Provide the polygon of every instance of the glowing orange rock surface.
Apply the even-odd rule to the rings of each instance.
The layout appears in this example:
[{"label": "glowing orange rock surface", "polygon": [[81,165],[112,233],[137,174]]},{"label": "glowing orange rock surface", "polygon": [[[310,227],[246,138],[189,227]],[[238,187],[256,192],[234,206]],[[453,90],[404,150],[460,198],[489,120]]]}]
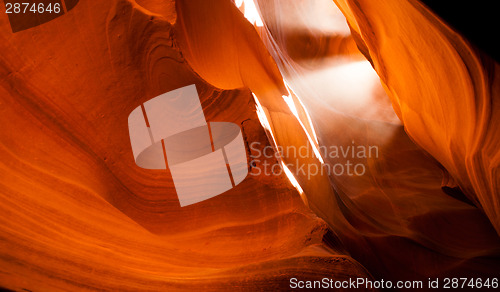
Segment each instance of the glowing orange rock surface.
[{"label": "glowing orange rock surface", "polygon": [[[0,220],[0,286],[8,289],[53,290],[182,290],[200,288],[211,290],[233,290],[233,286],[250,289],[287,286],[290,277],[300,274],[316,278],[335,275],[341,279],[370,276],[355,260],[334,250],[321,240],[328,232],[328,226],[304,205],[298,193],[285,176],[252,176],[225,194],[181,209],[168,171],[142,169],[136,166],[131,152],[127,121],[128,114],[140,104],[164,92],[190,84],[196,84],[207,120],[232,122],[241,126],[247,140],[269,145],[267,136],[259,121],[251,92],[241,82],[232,84],[222,77],[202,80],[184,57],[190,54],[182,48],[183,35],[173,1],[112,1],[82,2],[67,14],[39,26],[13,34],[5,14],[0,19],[0,103],[1,107]],[[261,44],[260,51],[253,48],[260,39],[238,10],[230,2],[213,11],[222,22],[231,21],[231,30],[255,41],[247,43],[247,64],[235,64],[250,73],[261,66],[266,71],[274,67],[273,79],[255,80],[256,92],[270,88],[280,93],[284,88],[277,69]],[[222,74],[227,66],[207,57],[209,67]],[[207,25],[207,39],[214,39],[220,32]]]},{"label": "glowing orange rock surface", "polygon": [[[231,0],[119,0],[115,1],[80,1],[71,11],[40,25],[13,34],[6,13],[0,16],[0,266],[0,288],[37,291],[106,290],[110,291],[287,290],[292,277],[308,280],[357,278],[407,280],[435,277],[493,277],[500,271],[499,172],[499,65],[469,43],[418,1],[335,0],[340,12],[331,0],[254,0],[263,26],[252,26]],[[239,124],[250,158],[265,148],[305,147],[306,154],[265,157],[249,167],[250,176],[232,189],[216,197],[185,207],[180,207],[170,170],[140,169],[134,162],[127,123],[130,112],[145,102],[165,92],[195,83],[207,121]],[[376,145],[377,157],[328,156],[320,151],[331,147]],[[301,171],[300,165],[324,170],[353,160],[365,166],[363,176]],[[287,172],[269,176],[257,171],[265,163],[288,165]],[[351,29],[335,29],[342,12]],[[257,141],[257,149],[248,146]]]},{"label": "glowing orange rock surface", "polygon": [[[357,41],[363,52],[370,60],[386,87],[396,112],[405,125],[405,130],[414,141],[442,164],[452,177],[443,184],[453,187],[458,186],[476,206],[484,210],[496,230],[500,234],[500,203],[498,199],[500,188],[500,147],[500,129],[496,126],[500,121],[499,97],[500,93],[500,65],[472,45],[448,26],[418,1],[388,1],[384,2],[335,0],[345,15],[352,30],[358,34]],[[406,15],[402,19],[399,15]]]},{"label": "glowing orange rock surface", "polygon": [[[318,29],[315,24],[290,25],[286,15],[292,14],[295,19],[321,18],[328,1],[257,1],[266,29],[261,32],[262,37],[288,83],[308,108],[322,149],[345,145],[362,146],[378,145],[378,157],[359,158],[352,156],[324,156],[326,169],[335,169],[337,164],[345,165],[350,162],[366,164],[366,172],[364,176],[330,173],[329,178],[335,193],[333,197],[323,192],[305,192],[310,207],[329,224],[353,257],[361,262],[376,278],[391,279],[417,279],[463,275],[496,275],[499,265],[498,257],[499,238],[494,228],[495,220],[489,221],[485,214],[455,188],[442,188],[444,162],[441,166],[439,156],[431,156],[412,142],[418,141],[408,129],[407,120],[395,118],[392,106],[401,117],[396,100],[413,97],[386,90],[393,104],[374,82],[368,62],[360,62],[358,56],[322,39],[343,35],[343,39],[354,39],[360,49],[372,63],[378,62],[374,67],[381,79],[383,87],[388,87],[386,80],[397,82],[393,86],[413,88],[422,94],[429,92],[434,93],[433,110],[416,112],[409,123],[418,122],[436,111],[446,112],[439,95],[442,81],[446,89],[453,88],[456,81],[444,79],[432,74],[437,70],[445,75],[449,61],[447,55],[436,57],[419,44],[428,44],[428,30],[438,30],[446,26],[427,9],[411,10],[413,4],[387,1],[388,7],[357,1],[346,6],[358,9],[361,4],[368,6],[354,19],[342,1],[338,6],[347,17],[352,33],[322,29],[316,34],[309,33]],[[315,54],[299,57],[287,48],[304,45],[291,35],[307,33],[315,44],[324,44],[316,51],[329,53]],[[378,44],[368,52],[362,37],[368,38],[367,42],[380,39],[388,53],[381,59]],[[392,33],[393,25],[382,20],[391,16],[404,33],[410,24],[414,24],[413,36],[402,33]],[[356,25],[373,15],[380,15],[376,22],[365,25],[368,31],[358,30]],[[427,57],[435,62],[427,77],[426,69],[412,70],[413,66],[426,66]],[[380,71],[386,59],[399,68],[393,72]],[[400,41],[405,48],[393,52],[392,41]],[[494,189],[484,192],[494,200],[499,195]],[[443,44],[434,42],[434,51],[441,52]],[[418,81],[414,74],[424,75],[428,83]],[[425,105],[425,97],[414,101],[418,106]],[[414,52],[417,56],[410,58],[402,53]],[[497,65],[492,60],[484,68]],[[498,154],[498,147],[491,147],[491,151]],[[498,86],[497,82],[491,81],[490,87]],[[429,134],[422,135],[422,139],[429,139]],[[445,171],[445,180],[452,177]],[[464,139],[458,134],[454,139]],[[432,122],[428,121],[426,125],[432,127]],[[376,30],[383,25],[385,30]],[[446,40],[450,44],[456,40]],[[401,10],[400,5],[408,10]]]}]

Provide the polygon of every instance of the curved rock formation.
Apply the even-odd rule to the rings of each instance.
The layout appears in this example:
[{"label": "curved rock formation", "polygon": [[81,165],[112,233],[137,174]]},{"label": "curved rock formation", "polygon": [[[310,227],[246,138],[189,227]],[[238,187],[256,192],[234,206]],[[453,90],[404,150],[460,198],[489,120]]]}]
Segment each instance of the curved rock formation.
[{"label": "curved rock formation", "polygon": [[500,120],[499,93],[499,64],[477,49],[465,39],[455,32],[420,2],[414,0],[409,2],[389,1],[382,4],[368,1],[335,1],[345,15],[361,50],[372,63],[385,86],[394,106],[396,112],[405,125],[405,130],[413,140],[441,163],[454,180],[445,180],[444,185],[450,187],[458,186],[468,198],[484,211],[499,234],[500,232],[499,202],[500,178],[499,166],[500,162],[500,130],[496,126]]},{"label": "curved rock formation", "polygon": [[[92,290],[124,291],[229,290],[288,290],[291,277],[307,280],[366,278],[392,280],[425,280],[429,277],[494,277],[500,269],[498,142],[498,65],[417,1],[336,0],[338,11],[331,0],[255,0],[263,26],[258,28],[249,23],[231,0],[117,0],[113,1],[81,1],[70,11],[39,26],[13,33],[5,13],[0,19],[0,188],[0,287],[15,290],[45,291]],[[234,188],[214,198],[181,208],[169,170],[142,169],[135,164],[126,120],[130,112],[154,96],[195,83],[207,122],[229,122],[239,125],[247,148],[250,175]],[[264,165],[282,166],[277,173],[262,173]],[[359,174],[335,171],[350,164]],[[342,26],[343,12],[350,26]],[[353,151],[365,147],[366,154]],[[272,156],[261,155],[271,148]]]},{"label": "curved rock formation", "polygon": [[[367,271],[354,260],[324,243],[322,239],[328,232],[328,226],[307,208],[285,174],[270,176],[254,174],[235,188],[215,198],[184,208],[180,207],[168,171],[142,169],[136,166],[131,152],[127,123],[128,114],[141,103],[164,92],[189,84],[197,84],[207,120],[232,122],[240,125],[247,141],[259,142],[262,148],[271,145],[256,113],[256,104],[247,86],[260,95],[273,96],[268,90],[273,90],[279,99],[286,90],[276,67],[262,45],[255,47],[259,37],[235,7],[222,1],[214,13],[228,25],[244,39],[251,39],[241,57],[248,63],[235,65],[250,73],[245,78],[249,84],[224,79],[235,72],[211,80],[196,63],[189,63],[191,49],[185,46],[186,35],[178,24],[189,21],[183,14],[185,3],[177,3],[180,13],[175,13],[174,2],[134,1],[114,1],[82,2],[67,14],[47,23],[19,33],[12,33],[4,16],[0,23],[0,92],[2,109],[0,197],[0,270],[0,287],[17,290],[182,290],[198,288],[209,290],[231,290],[235,287],[251,290],[267,287],[288,287],[289,278],[298,275],[318,280],[325,276],[346,279],[350,277],[370,277]],[[219,63],[213,56],[205,56],[215,73],[222,74],[231,63]],[[209,23],[203,31],[209,41],[219,35],[218,26]],[[288,111],[279,116],[282,120],[293,115]],[[206,52],[217,52],[208,46]],[[263,78],[251,81],[256,75]]]},{"label": "curved rock formation", "polygon": [[[388,100],[367,70],[356,55],[346,55],[342,49],[321,39],[339,36],[326,31],[316,34],[315,43],[323,44],[321,51],[331,51],[329,55],[311,55],[307,58],[298,58],[288,48],[299,45],[296,39],[287,37],[298,30],[297,26],[290,27],[285,20],[290,9],[301,15],[309,13],[322,14],[322,9],[307,11],[301,9],[303,1],[258,1],[265,27],[261,35],[289,84],[308,108],[317,132],[320,147],[365,147],[376,146],[378,150],[376,157],[324,155],[325,169],[330,170],[330,180],[336,193],[333,203],[339,207],[332,207],[332,198],[322,193],[306,193],[311,208],[324,219],[341,239],[348,252],[378,278],[389,279],[425,279],[429,277],[494,276],[499,267],[498,256],[500,241],[492,226],[496,226],[498,189],[496,156],[499,148],[488,143],[497,139],[496,121],[488,119],[497,109],[493,101],[499,83],[484,73],[498,65],[479,52],[471,51],[485,58],[483,63],[464,63],[456,51],[464,50],[465,42],[431,12],[419,5],[394,1],[381,5],[368,1],[339,2],[339,7],[347,17],[353,35],[342,38],[355,40],[360,50],[374,66],[404,127],[390,113]],[[474,180],[488,186],[478,190],[478,196],[487,202],[484,208],[491,221],[457,190],[450,187],[457,168],[463,173],[477,173]],[[492,159],[474,159],[476,170],[465,165],[469,155],[449,147],[450,143],[473,143],[482,136],[485,140],[475,148],[460,146],[462,150],[475,151]],[[335,171],[337,165],[345,166],[349,163],[366,165],[366,174],[359,176]],[[468,142],[460,132],[468,128],[487,131],[480,137],[470,135]],[[471,105],[472,100],[478,100],[484,111],[478,115],[479,109]],[[467,114],[486,127],[466,120]],[[481,175],[479,169],[488,169],[490,175]],[[473,189],[467,193],[472,199],[477,198]],[[443,29],[456,38],[449,38],[442,34]],[[446,193],[442,190],[443,170],[445,179]],[[327,2],[318,0],[313,2],[319,7]],[[312,31],[305,23],[300,31]],[[450,158],[455,164],[447,173]],[[417,142],[426,152],[415,146],[412,140]],[[434,143],[431,148],[420,140]],[[456,96],[462,96],[461,102],[456,102]],[[455,67],[462,71],[448,72]],[[472,66],[468,75],[466,66]]]}]

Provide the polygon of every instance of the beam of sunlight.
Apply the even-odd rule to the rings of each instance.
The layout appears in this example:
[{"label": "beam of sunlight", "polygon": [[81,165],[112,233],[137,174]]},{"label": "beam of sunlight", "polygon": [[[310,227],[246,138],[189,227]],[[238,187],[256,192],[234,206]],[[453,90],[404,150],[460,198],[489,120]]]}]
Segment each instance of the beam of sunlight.
[{"label": "beam of sunlight", "polygon": [[300,98],[296,95],[297,99],[301,104],[302,108],[306,114],[311,130],[316,141],[314,141],[300,118],[294,101],[292,97],[288,86],[284,80],[283,80],[290,95],[286,96],[284,95],[282,96],[285,101],[301,126],[303,130],[306,135],[316,157],[324,165],[324,161],[322,157],[318,148],[319,144],[317,138],[312,122],[306,109],[300,100]]},{"label": "beam of sunlight", "polygon": [[303,190],[293,174],[283,161],[281,161],[281,165],[286,175],[291,183],[296,189],[298,191],[301,198],[306,205],[308,205],[308,200]]},{"label": "beam of sunlight", "polygon": [[262,20],[253,0],[235,0],[235,4],[241,11],[243,7],[243,12],[246,19],[251,23],[259,27],[263,27],[263,23]]},{"label": "beam of sunlight", "polygon": [[264,129],[268,131],[271,136],[273,145],[274,145],[277,150],[277,145],[276,140],[272,131],[272,129],[268,119],[267,118],[266,111],[262,106],[257,96],[252,92],[256,105],[256,112],[260,122]]},{"label": "beam of sunlight", "polygon": [[[256,112],[258,117],[261,124],[267,131],[270,134],[273,146],[275,149],[279,148],[277,144],[268,119],[267,120],[266,111],[262,106],[257,96],[252,92],[256,105]],[[280,160],[281,166],[285,173],[291,184],[296,188],[305,204],[306,204],[307,206],[308,202],[303,190],[298,182],[284,162],[280,155]],[[314,146],[313,144],[313,148],[315,148]]]},{"label": "beam of sunlight", "polygon": [[296,107],[292,97],[291,95],[285,96],[287,95],[282,95],[282,97],[285,101],[296,118],[299,119],[299,115]]},{"label": "beam of sunlight", "polygon": [[394,112],[390,100],[386,95],[380,81],[379,77],[368,61],[354,61],[344,60],[340,58],[334,58],[325,61],[323,65],[290,80],[291,84],[302,86],[309,89],[307,105],[315,104],[315,108],[321,107],[325,110],[328,109],[334,112],[366,120],[377,120],[399,125],[400,121]]}]

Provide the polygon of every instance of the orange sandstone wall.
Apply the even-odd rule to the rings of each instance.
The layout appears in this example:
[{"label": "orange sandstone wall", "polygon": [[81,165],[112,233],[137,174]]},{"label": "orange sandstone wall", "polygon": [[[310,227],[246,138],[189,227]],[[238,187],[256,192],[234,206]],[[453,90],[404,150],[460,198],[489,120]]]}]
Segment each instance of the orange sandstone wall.
[{"label": "orange sandstone wall", "polygon": [[499,75],[500,65],[478,50],[459,34],[454,31],[422,4],[417,1],[385,1],[381,3],[367,0],[334,0],[346,17],[361,50],[372,63],[380,77],[393,104],[394,109],[404,124],[406,132],[414,141],[442,164],[449,174],[443,181],[443,185],[453,187],[458,186],[474,204],[484,211],[495,228],[500,233],[499,167],[500,163],[500,130],[498,126],[500,119],[500,90]]},{"label": "orange sandstone wall", "polygon": [[[185,40],[174,1],[114,1],[82,1],[67,14],[39,26],[13,34],[4,13],[0,18],[0,207],[0,287],[16,290],[47,291],[101,290],[116,291],[233,290],[238,287],[244,290],[287,287],[290,277],[298,275],[311,278],[335,276],[341,279],[358,276],[370,277],[363,267],[348,256],[340,254],[321,240],[328,231],[328,226],[305,206],[298,193],[285,176],[252,176],[232,190],[213,199],[188,207],[180,208],[169,172],[140,169],[134,163],[128,135],[127,116],[136,106],[166,91],[194,83],[199,90],[207,120],[239,123],[247,140],[260,142],[262,147],[269,145],[269,140],[257,117],[255,103],[248,86],[261,95],[281,94],[283,87],[271,59],[262,48],[249,43],[240,58],[248,63],[235,63],[231,68],[211,56],[206,57],[217,76],[210,78],[197,63],[186,62],[191,56]],[[222,13],[220,18],[244,39],[258,39],[237,9],[217,5],[203,8],[205,13]],[[216,35],[224,32],[205,24],[205,36],[217,43]],[[225,72],[235,75],[235,70],[249,73],[243,79],[227,80]],[[219,48],[206,47],[206,51],[217,54]],[[176,8],[182,12],[189,1]],[[248,82],[257,75],[265,77]]]}]

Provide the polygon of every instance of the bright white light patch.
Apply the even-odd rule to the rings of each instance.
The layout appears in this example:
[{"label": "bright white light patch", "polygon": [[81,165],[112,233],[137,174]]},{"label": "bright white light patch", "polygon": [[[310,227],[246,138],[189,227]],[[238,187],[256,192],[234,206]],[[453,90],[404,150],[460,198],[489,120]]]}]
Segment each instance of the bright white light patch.
[{"label": "bright white light patch", "polygon": [[263,23],[262,20],[254,3],[253,0],[235,0],[235,4],[239,9],[244,3],[244,15],[247,20],[251,23],[259,27],[263,27]]},{"label": "bright white light patch", "polygon": [[299,119],[299,117],[297,109],[293,100],[292,96],[289,95],[287,96],[284,95],[282,96],[285,101],[294,115]]},{"label": "bright white light patch", "polygon": [[306,205],[308,205],[308,200],[306,196],[305,195],[303,190],[298,182],[295,177],[290,170],[283,161],[281,161],[281,165],[285,173],[289,180],[299,193],[300,196]]}]

